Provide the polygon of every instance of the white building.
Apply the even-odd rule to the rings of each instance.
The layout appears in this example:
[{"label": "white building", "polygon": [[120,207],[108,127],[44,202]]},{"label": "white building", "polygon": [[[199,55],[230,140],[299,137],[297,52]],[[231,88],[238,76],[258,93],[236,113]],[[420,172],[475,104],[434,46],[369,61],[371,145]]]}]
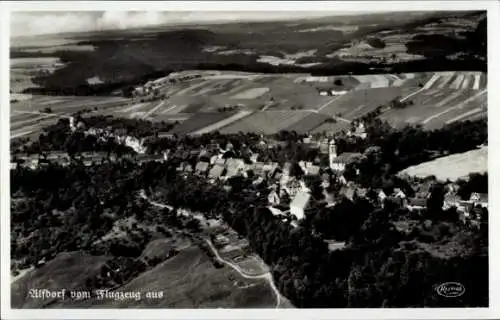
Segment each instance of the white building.
[{"label": "white building", "polygon": [[361,155],[362,154],[358,153],[345,152],[338,156],[336,150],[336,148],[335,141],[332,139],[329,144],[329,165],[332,170],[342,172],[345,170],[347,164],[351,163],[355,159]]},{"label": "white building", "polygon": [[273,190],[269,193],[268,197],[268,201],[270,204],[271,205],[279,205],[280,203],[280,199],[276,191],[277,190]]},{"label": "white building", "polygon": [[310,193],[302,190],[297,193],[290,204],[290,213],[296,217],[298,221],[299,220],[303,219],[305,216],[305,210],[309,203],[309,201],[311,197]]}]

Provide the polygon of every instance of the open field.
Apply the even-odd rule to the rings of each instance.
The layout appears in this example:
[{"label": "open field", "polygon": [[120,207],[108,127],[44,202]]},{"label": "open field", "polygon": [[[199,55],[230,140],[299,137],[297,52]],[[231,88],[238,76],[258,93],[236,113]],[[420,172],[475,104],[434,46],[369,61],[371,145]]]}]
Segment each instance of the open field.
[{"label": "open field", "polygon": [[310,111],[265,111],[257,112],[243,119],[224,128],[220,129],[221,134],[222,133],[255,132],[255,133],[270,134],[286,129],[310,114]]},{"label": "open field", "polygon": [[[13,103],[11,110],[11,131],[13,136],[31,135],[36,136],[43,126],[57,119],[56,115],[67,116],[80,110],[89,109],[95,114],[104,114],[118,117],[139,118],[155,121],[178,121],[183,122],[173,129],[174,134],[200,133],[218,130],[224,133],[247,132],[275,133],[281,130],[291,130],[300,133],[326,131],[335,132],[346,126],[338,122],[348,122],[397,99],[412,103],[405,108],[388,110],[380,117],[397,127],[407,124],[420,124],[429,129],[438,128],[448,123],[480,117],[486,115],[486,74],[474,72],[449,72],[321,77],[309,77],[299,74],[268,75],[247,73],[225,72],[214,73],[207,71],[200,79],[161,86],[161,90],[170,94],[167,99],[142,102],[120,97],[63,97],[34,95],[31,99]],[[324,88],[336,88],[334,81],[341,79],[344,88],[350,87],[350,91],[341,96],[320,96],[317,90]],[[38,112],[50,107],[54,117],[37,114],[19,114],[23,112]],[[325,123],[326,118],[339,117],[337,123]],[[235,106],[237,110],[221,112],[221,108]]]},{"label": "open field", "polygon": [[341,114],[341,116],[350,120],[354,119],[374,110],[379,106],[388,104],[392,100],[402,97],[417,89],[410,87],[389,87],[385,88],[364,89],[360,90],[352,91],[344,95],[330,98],[331,102],[327,105],[319,106],[318,111],[324,114],[332,116],[337,114]]},{"label": "open field", "polygon": [[234,115],[234,112],[226,112],[224,113],[217,112],[213,113],[198,113],[193,115],[172,129],[172,133],[178,133],[180,134],[185,133],[189,133],[197,131],[218,122],[230,117]]},{"label": "open field", "polygon": [[110,258],[105,256],[92,256],[79,252],[66,252],[60,254],[40,268],[28,272],[22,277],[12,284],[11,295],[11,304],[13,308],[40,308],[50,305],[56,301],[52,299],[33,299],[28,296],[28,291],[33,288],[53,290],[58,290],[64,288],[68,290],[81,288],[85,286],[85,279],[90,276],[98,274],[101,268]]},{"label": "open field", "polygon": [[[94,298],[85,301],[75,302],[71,305],[63,305],[67,307],[83,308],[87,307],[96,308],[124,307],[177,308],[273,308],[276,302],[272,292],[264,279],[247,279],[242,277],[236,272],[226,267],[219,269],[215,268],[206,254],[196,247],[191,247],[181,251],[179,254],[138,276],[125,285],[116,290],[124,292],[141,292],[141,300],[135,300],[115,301],[110,299],[98,300]],[[151,299],[146,298],[146,293],[152,291],[163,292],[163,298]]]},{"label": "open field", "polygon": [[445,94],[435,98],[429,98],[432,100],[421,104],[410,106],[404,109],[393,109],[383,114],[381,118],[388,121],[392,126],[399,127],[409,124],[420,124],[427,129],[436,129],[453,122],[468,119],[472,116],[476,116],[480,114],[487,116],[487,90],[477,91],[466,90],[466,91],[445,92]]},{"label": "open field", "polygon": [[430,176],[435,176],[438,180],[445,181],[447,180],[454,181],[460,178],[466,177],[469,173],[483,173],[487,171],[488,167],[488,147],[483,147],[483,148],[439,158],[432,161],[413,166],[401,171],[401,173],[422,178]]}]

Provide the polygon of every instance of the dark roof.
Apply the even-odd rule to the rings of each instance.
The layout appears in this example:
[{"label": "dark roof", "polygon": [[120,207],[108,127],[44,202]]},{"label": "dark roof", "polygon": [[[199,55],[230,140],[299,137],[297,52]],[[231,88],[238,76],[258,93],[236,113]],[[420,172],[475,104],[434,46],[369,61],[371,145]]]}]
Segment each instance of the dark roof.
[{"label": "dark roof", "polygon": [[390,202],[395,204],[402,205],[404,199],[397,197],[392,196],[388,196],[385,200],[386,202]]},{"label": "dark roof", "polygon": [[488,194],[486,193],[479,193],[480,201],[481,202],[486,202],[487,204],[488,200]]},{"label": "dark roof", "polygon": [[351,162],[358,157],[362,156],[361,155],[361,153],[357,153],[345,152],[336,157],[333,161],[333,162],[340,163],[347,163]]},{"label": "dark roof", "polygon": [[427,199],[423,198],[409,198],[408,200],[408,204],[412,206],[417,206],[426,207],[427,203]]}]

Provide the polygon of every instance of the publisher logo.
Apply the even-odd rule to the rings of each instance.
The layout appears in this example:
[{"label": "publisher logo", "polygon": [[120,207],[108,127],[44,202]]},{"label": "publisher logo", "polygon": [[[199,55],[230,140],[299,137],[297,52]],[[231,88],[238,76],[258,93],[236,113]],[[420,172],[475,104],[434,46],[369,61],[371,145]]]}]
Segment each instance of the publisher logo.
[{"label": "publisher logo", "polygon": [[465,287],[461,284],[457,282],[447,282],[436,286],[435,289],[437,293],[441,296],[448,298],[460,297],[461,296],[465,293]]}]

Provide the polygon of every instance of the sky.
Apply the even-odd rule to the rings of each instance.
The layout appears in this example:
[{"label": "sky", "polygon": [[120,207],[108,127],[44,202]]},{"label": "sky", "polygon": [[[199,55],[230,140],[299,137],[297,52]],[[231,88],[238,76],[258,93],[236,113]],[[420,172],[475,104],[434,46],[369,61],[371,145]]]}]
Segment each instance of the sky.
[{"label": "sky", "polygon": [[45,12],[12,12],[11,19],[11,37],[40,35],[69,32],[77,32],[132,28],[167,24],[190,23],[202,23],[240,21],[284,20],[298,18],[309,18],[345,14],[348,12],[316,11],[306,11],[294,12],[264,11],[258,12],[246,11],[232,12],[200,11],[196,12],[180,11],[144,11],[140,12],[126,11],[103,11]]}]

